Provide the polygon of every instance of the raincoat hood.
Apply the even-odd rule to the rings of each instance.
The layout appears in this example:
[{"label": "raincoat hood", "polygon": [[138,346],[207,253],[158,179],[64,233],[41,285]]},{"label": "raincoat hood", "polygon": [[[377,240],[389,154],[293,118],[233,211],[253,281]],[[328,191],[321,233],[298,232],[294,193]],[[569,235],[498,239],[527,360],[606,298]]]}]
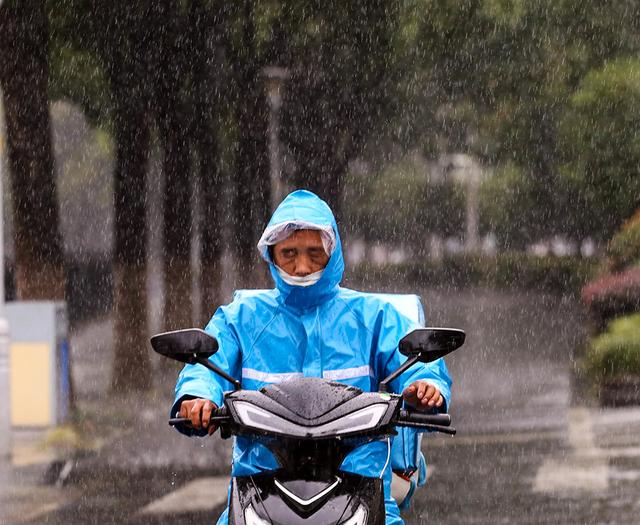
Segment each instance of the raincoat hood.
[{"label": "raincoat hood", "polygon": [[310,227],[315,226],[320,230],[331,228],[335,236],[335,246],[320,279],[313,285],[306,287],[291,285],[285,282],[280,275],[267,249],[263,246],[259,246],[259,250],[262,256],[269,264],[271,274],[285,304],[300,308],[306,308],[319,305],[329,300],[337,294],[344,270],[344,262],[340,239],[336,222],[333,213],[327,204],[315,194],[306,190],[296,190],[288,195],[281,203],[274,212],[265,231],[277,225],[295,223],[303,223]]}]

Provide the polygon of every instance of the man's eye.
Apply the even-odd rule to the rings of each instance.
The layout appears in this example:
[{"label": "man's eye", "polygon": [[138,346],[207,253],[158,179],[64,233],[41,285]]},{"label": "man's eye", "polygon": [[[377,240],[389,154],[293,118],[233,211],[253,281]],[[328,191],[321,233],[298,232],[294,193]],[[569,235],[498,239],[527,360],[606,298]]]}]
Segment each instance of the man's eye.
[{"label": "man's eye", "polygon": [[295,250],[289,249],[285,250],[284,249],[281,253],[283,257],[289,258],[294,256],[295,254]]}]

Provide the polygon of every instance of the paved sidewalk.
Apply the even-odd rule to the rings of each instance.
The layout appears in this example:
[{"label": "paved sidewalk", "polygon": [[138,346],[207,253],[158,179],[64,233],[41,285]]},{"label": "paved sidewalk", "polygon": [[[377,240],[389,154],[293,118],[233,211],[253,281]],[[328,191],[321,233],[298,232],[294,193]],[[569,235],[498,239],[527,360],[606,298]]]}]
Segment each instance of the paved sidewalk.
[{"label": "paved sidewalk", "polygon": [[58,487],[52,478],[60,471],[57,453],[44,446],[46,431],[22,430],[13,430],[12,435],[12,452],[10,458],[0,459],[0,523],[17,524],[35,520],[68,504],[78,497],[78,489]]}]

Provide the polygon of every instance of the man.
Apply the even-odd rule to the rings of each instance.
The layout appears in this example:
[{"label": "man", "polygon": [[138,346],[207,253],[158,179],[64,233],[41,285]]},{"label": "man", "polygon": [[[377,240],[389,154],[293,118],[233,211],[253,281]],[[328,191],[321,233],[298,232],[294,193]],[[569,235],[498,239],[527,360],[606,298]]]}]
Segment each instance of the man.
[{"label": "man", "polygon": [[[258,244],[261,255],[268,263],[276,286],[273,290],[239,295],[231,304],[219,308],[205,329],[219,341],[219,351],[210,358],[219,367],[240,380],[244,389],[258,389],[267,384],[302,376],[321,377],[356,386],[366,391],[376,391],[380,381],[407,359],[397,351],[399,339],[419,325],[376,296],[339,287],[344,268],[340,238],[334,217],[328,205],[311,192],[299,190],[288,195],[274,213]],[[191,419],[191,425],[177,428],[187,435],[205,435],[216,430],[210,423],[211,411],[223,402],[223,392],[232,389],[232,385],[200,366],[186,365],[176,384],[176,400],[171,412]],[[390,384],[394,392],[402,392],[405,401],[418,409],[445,411],[450,391],[450,379],[443,360],[433,363],[416,365]],[[354,450],[341,465],[341,470],[384,479],[387,524],[402,524],[397,505],[390,495],[391,470],[387,462],[391,445],[389,441],[369,443]],[[277,468],[276,460],[265,447],[244,437],[237,437],[234,448],[232,474],[236,476],[247,475]],[[226,510],[217,523],[227,523]]]}]

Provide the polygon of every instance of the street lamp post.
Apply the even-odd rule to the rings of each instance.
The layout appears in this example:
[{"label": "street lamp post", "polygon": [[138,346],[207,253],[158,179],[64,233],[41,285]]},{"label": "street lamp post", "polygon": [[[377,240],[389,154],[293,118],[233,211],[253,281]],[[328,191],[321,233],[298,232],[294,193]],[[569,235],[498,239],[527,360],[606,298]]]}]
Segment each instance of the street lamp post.
[{"label": "street lamp post", "polygon": [[2,90],[0,87],[0,397],[3,401],[0,405],[0,457],[10,456],[11,447],[10,396],[9,344],[9,326],[5,314],[4,264],[4,236],[3,191],[4,163],[6,148],[6,142],[3,96]]},{"label": "street lamp post", "polygon": [[466,226],[465,249],[470,252],[474,252],[478,250],[479,246],[479,190],[481,173],[480,168],[474,161],[468,166],[466,185]]},{"label": "street lamp post", "polygon": [[442,164],[450,172],[452,176],[463,184],[465,188],[466,202],[465,206],[466,210],[465,219],[465,236],[464,249],[469,252],[474,252],[478,250],[480,246],[479,231],[479,190],[483,172],[482,168],[472,156],[458,153],[447,156],[440,160]]},{"label": "street lamp post", "polygon": [[282,91],[284,86],[284,82],[290,77],[287,69],[275,66],[268,66],[263,69],[263,76],[265,78],[269,104],[268,143],[270,163],[270,170],[271,192],[272,199],[271,206],[273,212],[284,196],[285,190],[282,175],[282,156],[279,137],[280,129],[280,110],[282,106]]}]

